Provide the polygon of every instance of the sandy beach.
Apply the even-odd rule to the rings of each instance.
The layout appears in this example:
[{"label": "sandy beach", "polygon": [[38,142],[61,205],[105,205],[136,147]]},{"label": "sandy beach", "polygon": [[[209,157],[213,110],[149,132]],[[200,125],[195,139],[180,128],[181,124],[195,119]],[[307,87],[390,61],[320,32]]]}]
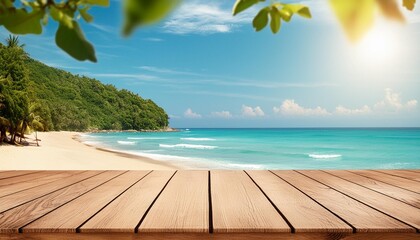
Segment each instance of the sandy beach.
[{"label": "sandy beach", "polygon": [[180,168],[175,166],[149,158],[115,152],[86,145],[77,140],[79,135],[77,132],[40,132],[38,135],[40,147],[37,147],[34,140],[35,138],[33,134],[27,136],[30,146],[22,146],[0,145],[0,170],[166,170]]}]

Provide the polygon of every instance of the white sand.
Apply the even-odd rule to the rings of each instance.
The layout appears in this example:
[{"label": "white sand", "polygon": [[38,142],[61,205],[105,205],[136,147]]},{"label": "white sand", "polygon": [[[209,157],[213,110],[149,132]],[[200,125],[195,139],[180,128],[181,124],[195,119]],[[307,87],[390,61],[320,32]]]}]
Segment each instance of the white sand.
[{"label": "white sand", "polygon": [[88,146],[76,140],[78,133],[72,132],[43,132],[38,134],[38,138],[42,140],[38,148],[34,143],[34,135],[28,135],[28,142],[31,142],[30,146],[20,146],[0,145],[0,170],[166,170],[180,168],[166,163],[151,159],[122,153],[113,152]]}]

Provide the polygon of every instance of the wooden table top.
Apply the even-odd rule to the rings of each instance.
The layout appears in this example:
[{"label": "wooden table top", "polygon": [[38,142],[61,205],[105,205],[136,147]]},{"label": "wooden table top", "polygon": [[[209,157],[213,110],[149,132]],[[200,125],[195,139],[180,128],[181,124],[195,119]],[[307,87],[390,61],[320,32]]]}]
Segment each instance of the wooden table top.
[{"label": "wooden table top", "polygon": [[259,171],[224,170],[182,170],[178,171],[0,171],[0,239],[153,239],[157,238],[174,239],[387,239],[420,239],[420,170],[281,170]]}]

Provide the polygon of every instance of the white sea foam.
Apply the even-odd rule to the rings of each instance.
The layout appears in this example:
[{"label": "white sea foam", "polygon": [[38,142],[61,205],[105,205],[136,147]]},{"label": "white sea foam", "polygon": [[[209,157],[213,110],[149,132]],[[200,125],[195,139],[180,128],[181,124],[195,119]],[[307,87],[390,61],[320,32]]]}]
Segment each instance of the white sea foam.
[{"label": "white sea foam", "polygon": [[226,166],[226,169],[244,169],[255,170],[259,170],[264,169],[264,166],[256,164],[247,164],[229,163],[223,163],[224,166]]},{"label": "white sea foam", "polygon": [[158,145],[162,148],[180,148],[197,149],[214,149],[219,148],[216,146],[203,145],[185,144],[177,144],[173,145],[165,144],[160,144]]},{"label": "white sea foam", "polygon": [[181,140],[190,141],[216,141],[216,139],[210,138],[199,138],[190,137],[186,138],[181,138]]},{"label": "white sea foam", "polygon": [[325,159],[338,158],[342,156],[343,155],[337,154],[309,154],[307,155],[311,158],[318,159]]},{"label": "white sea foam", "polygon": [[127,137],[128,140],[161,140],[166,139],[168,138],[160,137]]},{"label": "white sea foam", "polygon": [[118,144],[123,145],[134,145],[137,143],[133,141],[117,141]]}]

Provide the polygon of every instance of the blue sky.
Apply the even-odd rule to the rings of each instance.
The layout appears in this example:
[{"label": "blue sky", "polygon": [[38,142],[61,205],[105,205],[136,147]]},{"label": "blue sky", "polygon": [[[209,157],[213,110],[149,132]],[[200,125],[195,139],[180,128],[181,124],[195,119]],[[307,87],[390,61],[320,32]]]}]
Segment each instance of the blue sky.
[{"label": "blue sky", "polygon": [[[420,11],[418,6],[412,14],[405,11],[407,24],[397,24],[378,17],[371,31],[358,44],[350,44],[326,0],[316,0],[305,2],[311,7],[313,19],[294,18],[291,23],[283,23],[279,34],[274,35],[267,29],[255,34],[251,24],[256,8],[232,18],[231,11],[234,1],[187,0],[169,17],[159,24],[137,30],[130,38],[124,38],[119,34],[122,23],[120,2],[112,0],[110,8],[95,8],[90,11],[95,17],[94,24],[81,24],[87,38],[95,45],[99,63],[79,62],[69,57],[54,45],[55,22],[51,21],[41,36],[23,36],[22,40],[31,56],[49,65],[77,74],[95,78],[105,83],[128,89],[154,101],[165,109],[171,118],[171,126],[179,127],[392,127],[420,126],[420,69],[418,65],[420,58]],[[7,32],[1,28],[0,34],[4,39]]]}]

